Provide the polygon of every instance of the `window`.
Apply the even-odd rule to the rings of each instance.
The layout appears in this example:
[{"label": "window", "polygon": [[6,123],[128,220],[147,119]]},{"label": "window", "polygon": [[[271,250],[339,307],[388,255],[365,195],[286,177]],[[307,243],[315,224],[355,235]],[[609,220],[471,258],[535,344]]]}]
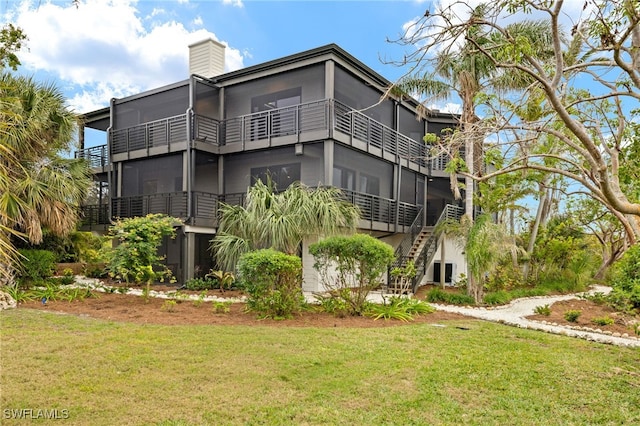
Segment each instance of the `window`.
[{"label": "window", "polygon": [[[268,134],[272,136],[283,136],[295,133],[297,129],[296,110],[296,106],[301,103],[301,88],[298,87],[255,97],[251,101],[251,108],[252,113],[266,112],[255,117],[252,123],[252,140],[266,137]],[[267,113],[277,108],[277,112]],[[268,125],[269,117],[271,122],[270,129]]]},{"label": "window", "polygon": [[259,179],[264,183],[267,183],[269,178],[274,183],[276,190],[284,190],[294,182],[300,180],[300,162],[291,164],[272,166],[253,168],[251,170],[251,183],[252,187]]},{"label": "window", "polygon": [[359,192],[374,195],[379,195],[380,191],[379,184],[379,178],[377,177],[361,173],[360,178]]},{"label": "window", "polygon": [[340,188],[355,191],[355,172],[349,169],[341,167],[334,167],[333,172],[333,185]]}]

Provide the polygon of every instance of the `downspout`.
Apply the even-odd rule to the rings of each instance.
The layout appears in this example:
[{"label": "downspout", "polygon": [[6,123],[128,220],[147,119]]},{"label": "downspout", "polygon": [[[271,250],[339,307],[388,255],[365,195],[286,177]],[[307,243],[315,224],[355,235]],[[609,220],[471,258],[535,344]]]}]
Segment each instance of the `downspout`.
[{"label": "downspout", "polygon": [[110,103],[110,124],[107,130],[107,151],[106,149],[107,162],[110,166],[110,170],[107,174],[107,180],[109,191],[110,197],[109,195],[108,212],[109,222],[113,223],[112,219],[113,217],[113,208],[112,210],[114,196],[119,194],[114,191],[118,189],[113,187],[113,181],[112,174],[115,173],[115,165],[112,161],[111,157],[112,141],[112,129],[114,125],[115,117],[114,111],[115,103],[115,98],[111,98]]},{"label": "downspout", "polygon": [[193,217],[192,211],[193,205],[192,193],[194,161],[193,160],[192,146],[193,140],[193,108],[194,102],[195,80],[193,74],[190,78],[189,105],[186,111],[186,130],[187,146],[186,150],[187,154],[187,169],[186,173],[187,181],[186,189],[187,191],[187,216],[185,219],[185,224],[190,222]]},{"label": "downspout", "polygon": [[397,183],[396,194],[396,206],[395,230],[396,234],[398,232],[399,224],[400,204],[401,182],[402,163],[402,159],[399,154],[397,155],[398,161]]}]

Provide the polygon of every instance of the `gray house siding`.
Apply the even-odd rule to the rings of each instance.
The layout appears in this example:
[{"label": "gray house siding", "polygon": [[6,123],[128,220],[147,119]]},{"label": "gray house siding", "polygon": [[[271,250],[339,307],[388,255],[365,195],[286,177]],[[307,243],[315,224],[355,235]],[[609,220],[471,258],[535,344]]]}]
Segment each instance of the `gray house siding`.
[{"label": "gray house siding", "polygon": [[[220,202],[239,202],[255,178],[273,174],[280,181],[279,191],[294,179],[309,186],[330,185],[344,189],[346,198],[360,207],[366,217],[361,222],[362,230],[392,236],[407,232],[421,208],[426,207],[428,219],[436,217],[451,199],[447,176],[441,171],[447,159],[439,160],[437,170],[426,157],[423,136],[425,131],[437,133],[443,128],[456,126],[454,117],[436,114],[426,120],[416,120],[416,102],[405,99],[381,99],[388,82],[337,46],[332,45],[208,79],[195,76],[181,82],[111,102],[108,138],[107,158],[92,159],[96,150],[80,154],[101,167],[110,199],[110,215],[124,217],[154,213],[164,213],[185,219],[177,240],[166,244],[167,260],[182,282],[211,265],[206,248],[217,227],[217,213]],[[95,111],[95,123],[87,119],[87,126],[106,131],[105,110]]]}]

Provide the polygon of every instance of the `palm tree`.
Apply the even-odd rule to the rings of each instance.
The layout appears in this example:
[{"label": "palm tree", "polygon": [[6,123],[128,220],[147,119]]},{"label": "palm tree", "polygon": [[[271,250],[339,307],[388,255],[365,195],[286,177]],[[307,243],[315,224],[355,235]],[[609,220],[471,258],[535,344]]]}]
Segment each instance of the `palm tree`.
[{"label": "palm tree", "polygon": [[[460,130],[453,135],[461,139],[465,148],[465,163],[467,168],[465,178],[465,216],[468,228],[473,225],[474,195],[474,182],[472,175],[482,173],[484,133],[479,123],[480,119],[476,112],[478,95],[487,90],[504,91],[528,89],[535,90],[535,84],[532,79],[514,69],[496,69],[492,56],[499,55],[505,37],[516,36],[526,43],[535,56],[544,61],[554,57],[551,40],[551,29],[548,24],[542,21],[523,21],[507,26],[507,33],[487,32],[482,29],[482,21],[486,5],[481,5],[473,10],[464,34],[464,43],[460,46],[452,45],[450,50],[439,50],[434,59],[434,70],[425,74],[406,77],[396,84],[399,92],[417,93],[432,100],[447,100],[455,92],[462,102],[462,112],[460,118]],[[482,288],[476,288],[478,282],[474,280],[470,271],[469,294],[475,297],[482,294]],[[451,173],[451,187],[458,199],[457,177],[455,173]],[[455,142],[451,148],[455,155],[458,149]]]},{"label": "palm tree", "polygon": [[266,184],[259,180],[256,184],[248,190],[245,206],[223,204],[221,208],[221,217],[218,233],[211,243],[211,249],[220,266],[228,270],[233,270],[240,256],[248,251],[266,248],[271,248],[290,254],[295,254],[305,238],[313,236],[330,236],[345,232],[353,232],[356,228],[360,215],[357,207],[342,199],[342,192],[336,188],[310,188],[299,182],[295,182],[283,192],[277,193],[270,181]]},{"label": "palm tree", "polygon": [[32,243],[37,244],[42,241],[42,229],[46,226],[54,235],[65,235],[75,229],[79,216],[78,207],[91,182],[88,166],[84,161],[66,158],[65,154],[71,150],[78,117],[66,107],[64,98],[59,90],[52,85],[38,83],[31,78],[3,73],[0,77],[0,276],[9,282],[17,260],[10,236],[28,239]]}]

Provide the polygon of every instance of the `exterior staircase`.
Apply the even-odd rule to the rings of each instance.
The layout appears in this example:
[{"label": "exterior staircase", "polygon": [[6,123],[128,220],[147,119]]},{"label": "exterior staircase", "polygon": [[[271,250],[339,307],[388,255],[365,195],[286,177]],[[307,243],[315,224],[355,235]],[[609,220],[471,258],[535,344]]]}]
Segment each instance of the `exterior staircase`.
[{"label": "exterior staircase", "polygon": [[445,235],[440,228],[442,223],[449,220],[459,220],[464,212],[463,208],[452,205],[446,205],[435,226],[421,226],[422,220],[422,211],[419,212],[410,229],[410,233],[405,237],[396,250],[396,260],[392,266],[392,268],[398,267],[403,268],[409,261],[413,261],[416,267],[416,275],[413,280],[412,291],[415,293],[423,278],[428,267],[433,261],[438,248]]}]

